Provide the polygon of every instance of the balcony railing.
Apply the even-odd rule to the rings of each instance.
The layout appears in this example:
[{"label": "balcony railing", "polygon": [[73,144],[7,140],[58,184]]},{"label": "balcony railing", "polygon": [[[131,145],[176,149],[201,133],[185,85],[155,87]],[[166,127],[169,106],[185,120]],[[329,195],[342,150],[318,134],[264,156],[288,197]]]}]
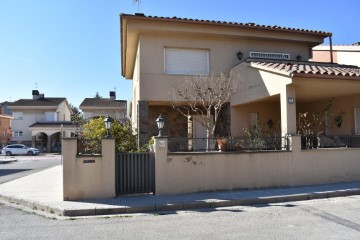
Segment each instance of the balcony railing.
[{"label": "balcony railing", "polygon": [[210,139],[204,138],[179,138],[169,137],[168,148],[169,152],[200,152],[223,151],[263,151],[286,150],[288,149],[288,139],[284,137],[259,137],[255,138],[245,137],[233,137],[211,138]]},{"label": "balcony railing", "polygon": [[302,149],[307,149],[326,148],[339,148],[343,147],[354,148],[360,147],[360,136],[352,135],[324,135],[322,136],[302,136],[301,139],[301,145]]}]

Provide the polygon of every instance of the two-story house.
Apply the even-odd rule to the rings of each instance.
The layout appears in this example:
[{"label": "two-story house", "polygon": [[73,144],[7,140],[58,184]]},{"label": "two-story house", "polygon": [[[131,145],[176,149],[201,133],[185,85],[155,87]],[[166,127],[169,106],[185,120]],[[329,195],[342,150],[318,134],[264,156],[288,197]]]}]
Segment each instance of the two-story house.
[{"label": "two-story house", "polygon": [[40,94],[38,90],[33,90],[32,93],[33,99],[20,99],[8,105],[13,114],[12,130],[13,134],[11,140],[14,143],[22,143],[31,146],[39,147],[43,152],[59,152],[61,148],[61,137],[70,137],[71,133],[75,132],[75,128],[70,120],[71,118],[71,109],[66,99],[66,98],[45,97],[44,94]]},{"label": "two-story house", "polygon": [[94,98],[85,98],[79,107],[82,111],[85,120],[92,119],[90,118],[101,116],[110,116],[115,119],[121,121],[125,119],[127,115],[127,100],[116,100],[116,91],[109,91],[109,98],[96,97]]},{"label": "two-story house", "polygon": [[[242,136],[244,128],[257,121],[275,124],[279,122],[282,136],[297,133],[297,117],[299,112],[321,110],[329,97],[335,97],[334,108],[345,112],[341,129],[334,129],[333,132],[348,134],[360,133],[360,72],[358,67],[328,63],[310,62],[309,58],[313,47],[323,43],[325,38],[331,38],[332,34],[328,32],[246,23],[241,23],[149,16],[142,14],[129,15],[121,14],[121,45],[122,75],[127,79],[132,79],[132,121],[138,132],[140,145],[146,143],[151,135],[158,135],[155,120],[161,113],[166,118],[165,135],[185,137],[189,136],[189,124],[193,124],[192,129],[198,128],[196,121],[189,123],[189,118],[184,117],[171,107],[168,94],[174,86],[180,84],[188,75],[202,75],[234,72],[242,77],[242,89],[233,96],[223,110],[220,124],[226,126],[225,131],[218,133],[224,136]],[[206,136],[197,131],[192,133],[194,137]]]}]

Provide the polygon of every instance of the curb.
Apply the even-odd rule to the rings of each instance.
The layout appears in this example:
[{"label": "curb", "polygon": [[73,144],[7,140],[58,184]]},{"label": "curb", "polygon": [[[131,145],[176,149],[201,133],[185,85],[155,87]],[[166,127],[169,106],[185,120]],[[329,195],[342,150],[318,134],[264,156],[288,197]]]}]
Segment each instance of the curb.
[{"label": "curb", "polygon": [[0,159],[0,164],[5,164],[17,161],[17,159],[10,159],[12,160],[8,159],[10,160],[4,159]]},{"label": "curb", "polygon": [[161,204],[152,204],[144,206],[138,205],[140,206],[127,207],[123,206],[104,208],[73,209],[60,209],[55,207],[47,206],[43,204],[23,199],[19,199],[15,197],[0,195],[0,200],[10,203],[23,206],[31,209],[67,217],[76,217],[93,216],[104,215],[127,214],[153,212],[168,212],[189,210],[211,208],[239,206],[245,206],[263,204],[279,203],[310,200],[350,196],[353,195],[360,195],[360,188],[354,188],[356,189],[339,190],[322,192],[318,192],[299,194],[285,195],[265,197],[245,198],[241,199],[225,200],[202,201],[168,204],[169,203]]}]

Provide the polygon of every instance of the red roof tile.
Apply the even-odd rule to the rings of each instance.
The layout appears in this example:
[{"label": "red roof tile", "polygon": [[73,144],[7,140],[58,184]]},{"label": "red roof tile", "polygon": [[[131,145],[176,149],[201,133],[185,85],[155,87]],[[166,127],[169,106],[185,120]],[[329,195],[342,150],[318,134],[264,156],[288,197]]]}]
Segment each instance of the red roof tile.
[{"label": "red roof tile", "polygon": [[297,28],[283,27],[275,25],[274,26],[270,25],[264,25],[253,23],[246,23],[232,22],[222,21],[206,20],[186,18],[170,17],[150,16],[146,16],[143,14],[137,14],[133,15],[129,14],[121,14],[121,18],[126,17],[141,19],[141,18],[149,20],[156,20],[176,22],[184,22],[204,24],[212,24],[221,25],[234,26],[250,28],[265,29],[284,31],[288,31],[299,32],[304,33],[317,34],[325,36],[331,36],[332,34],[331,32],[303,29]]},{"label": "red roof tile", "polygon": [[293,75],[300,74],[320,75],[339,76],[356,77],[360,77],[360,68],[356,66],[344,65],[327,63],[313,62],[298,62],[290,61],[286,62],[282,61],[258,59],[247,59],[246,62],[250,63],[252,67],[264,68],[270,70],[274,70]]}]

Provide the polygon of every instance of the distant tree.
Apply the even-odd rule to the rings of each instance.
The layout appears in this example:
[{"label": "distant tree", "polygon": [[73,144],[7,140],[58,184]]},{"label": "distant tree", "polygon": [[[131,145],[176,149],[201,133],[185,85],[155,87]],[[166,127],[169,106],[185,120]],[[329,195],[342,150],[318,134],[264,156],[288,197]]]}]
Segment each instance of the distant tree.
[{"label": "distant tree", "polygon": [[96,98],[102,98],[102,96],[98,93],[100,92],[96,92],[95,96],[93,97]]},{"label": "distant tree", "polygon": [[82,112],[75,106],[71,104],[70,103],[71,111],[71,120],[76,127],[76,134],[79,135],[80,135],[82,127],[83,123],[84,125],[85,120],[84,120]]},{"label": "distant tree", "polygon": [[[132,129],[131,122],[127,121],[128,122],[122,122],[114,120],[111,127],[110,132],[111,136],[115,139],[116,150],[119,152],[130,152],[137,151],[136,142],[137,138],[136,134],[134,134]],[[100,118],[95,118],[89,121],[83,125],[82,132],[83,137],[87,139],[95,139],[99,140],[106,135],[106,129],[104,123],[105,117],[98,117]]]},{"label": "distant tree", "polygon": [[74,122],[78,122],[83,120],[83,116],[81,112],[78,107],[74,106],[75,105],[70,104],[71,110],[71,121]]}]

